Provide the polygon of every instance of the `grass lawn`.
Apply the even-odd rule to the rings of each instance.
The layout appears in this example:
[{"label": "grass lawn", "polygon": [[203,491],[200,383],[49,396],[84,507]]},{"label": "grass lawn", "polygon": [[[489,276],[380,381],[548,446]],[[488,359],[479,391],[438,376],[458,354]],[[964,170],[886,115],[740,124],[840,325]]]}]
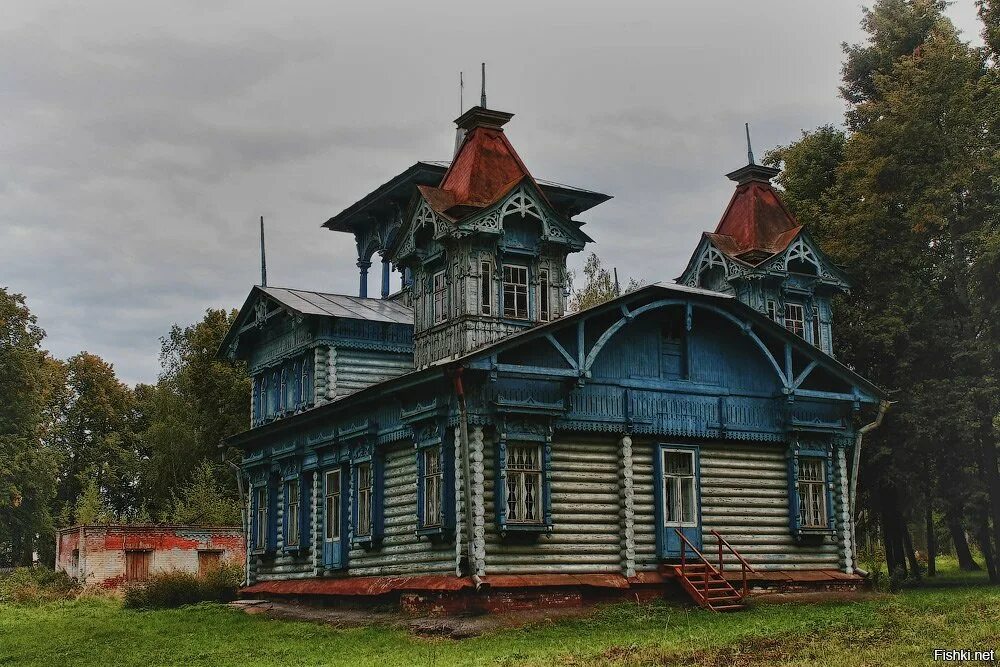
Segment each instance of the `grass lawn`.
[{"label": "grass lawn", "polygon": [[998,649],[1000,655],[1000,588],[977,585],[909,589],[901,593],[848,602],[776,604],[759,603],[738,614],[718,614],[667,603],[645,606],[620,604],[603,607],[589,617],[557,621],[460,640],[426,639],[385,628],[335,629],[315,624],[271,619],[212,604],[162,611],[128,611],[112,600],[92,599],[35,605],[0,605],[0,665],[164,665],[342,665],[383,667],[433,665],[770,665],[858,665],[931,664],[932,648]]}]

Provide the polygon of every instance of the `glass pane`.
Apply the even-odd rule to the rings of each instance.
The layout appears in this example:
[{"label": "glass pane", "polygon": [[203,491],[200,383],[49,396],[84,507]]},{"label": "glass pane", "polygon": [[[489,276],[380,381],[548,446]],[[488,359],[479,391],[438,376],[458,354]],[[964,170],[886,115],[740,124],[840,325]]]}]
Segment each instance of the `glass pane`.
[{"label": "glass pane", "polygon": [[677,504],[677,499],[676,480],[669,478],[665,480],[665,496],[664,500],[665,512],[665,523],[676,523],[678,519],[676,510]]},{"label": "glass pane", "polygon": [[685,477],[680,479],[681,490],[680,494],[681,508],[680,513],[681,521],[685,523],[691,523],[695,522],[694,509],[695,502],[694,497],[694,477]]},{"label": "glass pane", "polygon": [[669,475],[689,475],[693,474],[693,453],[687,452],[666,452],[666,473]]}]

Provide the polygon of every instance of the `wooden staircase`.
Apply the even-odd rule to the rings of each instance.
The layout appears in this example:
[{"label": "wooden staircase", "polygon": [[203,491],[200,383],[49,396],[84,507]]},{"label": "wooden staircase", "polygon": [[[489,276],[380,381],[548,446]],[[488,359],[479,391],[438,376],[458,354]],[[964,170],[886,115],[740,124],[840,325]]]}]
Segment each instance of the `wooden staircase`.
[{"label": "wooden staircase", "polygon": [[[745,607],[744,600],[748,594],[747,572],[757,572],[715,529],[710,532],[718,540],[718,555],[717,566],[708,560],[683,534],[680,530],[675,529],[681,541],[681,556],[679,564],[665,564],[661,566],[667,575],[677,579],[687,594],[701,607],[718,612],[737,611]],[[723,547],[735,556],[740,565],[742,574],[742,587],[736,588],[724,577]],[[689,560],[686,552],[690,549],[692,555]]]}]

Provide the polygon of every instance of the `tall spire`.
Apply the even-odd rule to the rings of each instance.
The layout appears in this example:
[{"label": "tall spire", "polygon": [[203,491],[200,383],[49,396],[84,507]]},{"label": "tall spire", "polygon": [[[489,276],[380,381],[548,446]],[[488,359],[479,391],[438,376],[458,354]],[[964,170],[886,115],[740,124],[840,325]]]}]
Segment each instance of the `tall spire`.
[{"label": "tall spire", "polygon": [[266,264],[265,244],[264,227],[264,221],[263,216],[260,216],[260,243],[261,265],[261,287],[267,287]]},{"label": "tall spire", "polygon": [[758,165],[755,161],[750,138],[749,123],[745,123],[745,130],[747,146],[747,154],[748,164],[726,175],[730,179],[737,182],[740,185],[753,181],[765,183],[769,183],[771,179],[781,172],[777,169],[763,165]]},{"label": "tall spire", "polygon": [[747,144],[748,164],[751,165],[755,164],[754,156],[752,150],[750,136],[749,128],[749,124],[745,122],[745,127]]},{"label": "tall spire", "polygon": [[[453,157],[457,154],[466,134],[466,129],[457,126],[454,146]],[[462,115],[464,108],[464,73],[460,71],[460,115]]]},{"label": "tall spire", "polygon": [[483,109],[487,108],[486,87],[485,61],[481,65],[481,100],[480,105]]}]

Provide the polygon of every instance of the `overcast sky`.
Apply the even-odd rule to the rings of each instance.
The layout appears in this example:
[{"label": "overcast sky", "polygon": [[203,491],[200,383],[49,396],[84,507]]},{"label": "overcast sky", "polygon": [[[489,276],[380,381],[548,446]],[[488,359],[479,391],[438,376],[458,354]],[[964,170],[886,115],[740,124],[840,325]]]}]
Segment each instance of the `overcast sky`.
[{"label": "overcast sky", "polygon": [[[852,1],[528,2],[227,2],[51,2],[5,0],[0,31],[0,148],[0,284],[23,294],[48,335],[46,346],[59,358],[87,349],[113,363],[128,383],[156,381],[160,338],[173,323],[194,323],[208,307],[238,307],[259,277],[257,216],[264,214],[268,230],[269,284],[356,294],[353,238],[321,229],[321,223],[415,161],[450,159],[458,106],[458,71],[466,71],[466,102],[478,100],[479,62],[487,61],[489,106],[516,113],[507,133],[534,176],[610,193],[616,198],[583,215],[600,256],[624,275],[654,281],[676,278],[703,230],[714,228],[732,190],[723,174],[746,163],[742,122],[750,121],[757,155],[822,123],[840,123],[844,106],[837,96],[842,41],[859,41],[860,4]],[[973,0],[959,0],[950,13],[967,38],[979,43]]]}]

